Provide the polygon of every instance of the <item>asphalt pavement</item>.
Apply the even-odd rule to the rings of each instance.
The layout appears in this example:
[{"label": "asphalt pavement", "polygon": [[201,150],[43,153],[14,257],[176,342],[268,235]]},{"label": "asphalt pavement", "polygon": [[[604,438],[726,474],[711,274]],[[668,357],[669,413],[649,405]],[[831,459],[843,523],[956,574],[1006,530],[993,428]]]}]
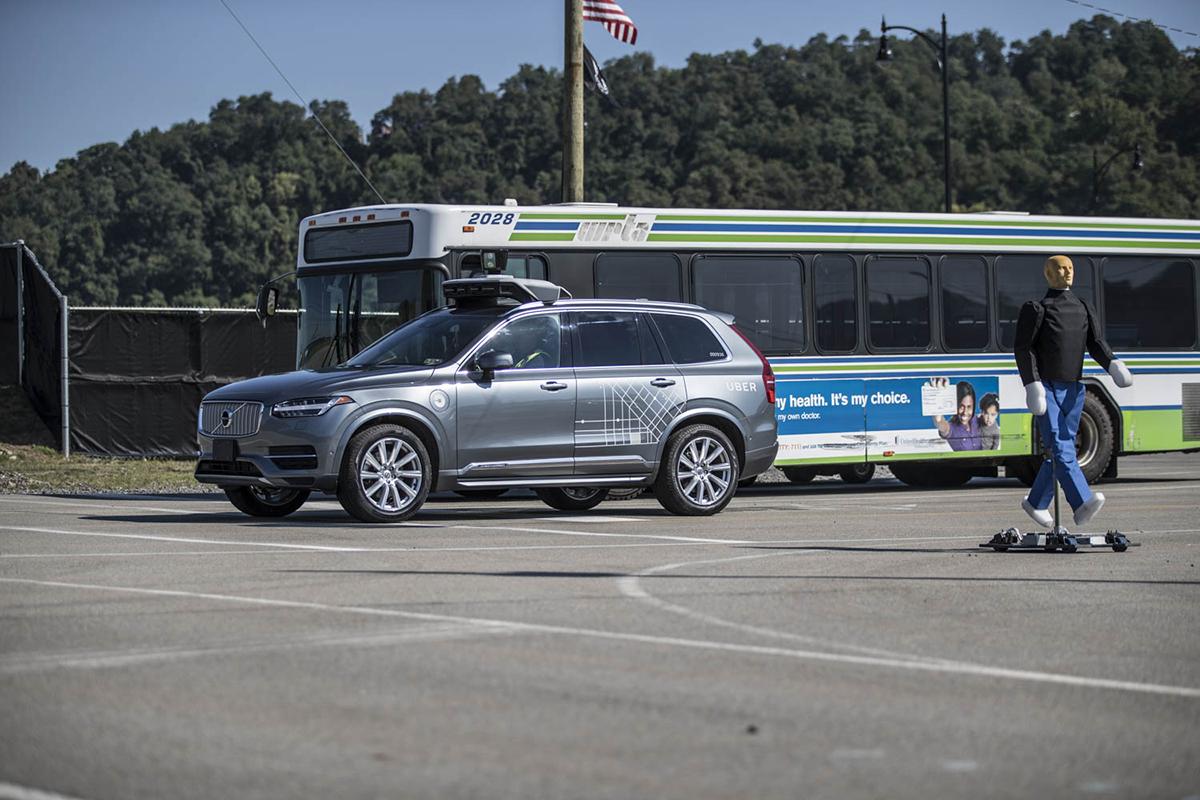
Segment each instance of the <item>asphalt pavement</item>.
[{"label": "asphalt pavement", "polygon": [[289,518],[269,522],[240,515],[219,496],[64,497],[0,496],[0,798],[513,798],[1200,797],[1200,455],[1172,454],[1122,459],[1120,478],[1101,485],[1109,501],[1088,531],[1118,528],[1142,546],[1125,552],[993,552],[977,546],[1003,527],[1026,525],[1016,481],[978,478],[962,489],[917,491],[885,478],[857,487],[829,478],[804,487],[766,485],[743,491],[715,518],[668,516],[652,498],[606,503],[588,513],[557,513],[526,493],[480,503],[439,496],[402,527],[359,525],[330,500],[313,501]]}]

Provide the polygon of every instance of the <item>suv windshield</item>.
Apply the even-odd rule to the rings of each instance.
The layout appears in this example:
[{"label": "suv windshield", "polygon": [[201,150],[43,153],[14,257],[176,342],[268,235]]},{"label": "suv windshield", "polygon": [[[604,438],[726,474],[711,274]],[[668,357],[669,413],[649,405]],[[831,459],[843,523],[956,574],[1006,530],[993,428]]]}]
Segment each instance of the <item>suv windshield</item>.
[{"label": "suv windshield", "polygon": [[512,309],[505,307],[440,310],[414,319],[378,341],[345,363],[362,367],[400,365],[423,366],[437,366],[454,359],[500,317]]}]

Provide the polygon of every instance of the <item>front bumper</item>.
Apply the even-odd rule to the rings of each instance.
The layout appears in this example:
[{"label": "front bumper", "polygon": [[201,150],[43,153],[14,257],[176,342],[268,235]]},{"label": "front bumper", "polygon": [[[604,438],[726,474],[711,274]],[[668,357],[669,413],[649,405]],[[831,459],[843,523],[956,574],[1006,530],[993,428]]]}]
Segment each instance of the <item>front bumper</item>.
[{"label": "front bumper", "polygon": [[200,456],[195,473],[196,481],[223,486],[257,486],[265,488],[285,488],[336,491],[338,467],[336,460],[336,449],[349,412],[335,407],[319,417],[283,419],[264,414],[258,432],[252,435],[234,438],[216,437],[198,433]]}]

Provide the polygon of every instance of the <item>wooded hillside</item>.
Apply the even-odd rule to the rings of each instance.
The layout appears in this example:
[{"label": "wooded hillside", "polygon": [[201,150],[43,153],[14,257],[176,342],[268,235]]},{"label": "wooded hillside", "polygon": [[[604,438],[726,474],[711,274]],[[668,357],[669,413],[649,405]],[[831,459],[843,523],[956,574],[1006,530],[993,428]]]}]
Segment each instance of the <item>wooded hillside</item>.
[{"label": "wooded hillside", "polygon": [[[883,67],[875,62],[878,37],[864,32],[857,39],[817,37],[798,47],[755,42],[754,50],[692,56],[682,69],[656,67],[652,56],[639,52],[604,67],[619,108],[590,93],[587,102],[586,194],[590,200],[659,206],[934,211],[942,210],[942,87],[932,51],[920,41],[894,41],[895,61]],[[88,148],[44,175],[22,161],[0,179],[0,241],[26,239],[74,304],[249,305],[259,284],[294,265],[298,220],[309,213],[376,201],[370,191],[300,106],[263,95],[220,101],[205,122],[192,121]],[[953,181],[956,211],[1008,209],[1028,212],[1200,218],[1200,51],[1180,52],[1157,28],[1098,16],[1065,32],[1009,45],[988,30],[952,37],[950,62]],[[497,203],[510,196],[524,204],[559,201],[561,71],[525,65],[492,92],[471,74],[450,81],[435,92],[399,93],[363,133],[339,100],[312,106],[389,201]],[[1133,145],[1140,144],[1145,169],[1131,170]]]}]

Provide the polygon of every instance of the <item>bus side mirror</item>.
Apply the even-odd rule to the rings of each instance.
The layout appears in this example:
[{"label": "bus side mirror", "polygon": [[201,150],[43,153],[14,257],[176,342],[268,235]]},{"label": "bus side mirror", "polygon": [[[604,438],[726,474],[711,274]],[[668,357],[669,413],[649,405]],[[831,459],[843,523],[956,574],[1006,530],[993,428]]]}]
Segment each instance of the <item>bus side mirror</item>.
[{"label": "bus side mirror", "polygon": [[256,315],[259,320],[265,322],[266,318],[276,315],[278,296],[278,288],[274,286],[264,286],[259,292],[256,305]]}]

